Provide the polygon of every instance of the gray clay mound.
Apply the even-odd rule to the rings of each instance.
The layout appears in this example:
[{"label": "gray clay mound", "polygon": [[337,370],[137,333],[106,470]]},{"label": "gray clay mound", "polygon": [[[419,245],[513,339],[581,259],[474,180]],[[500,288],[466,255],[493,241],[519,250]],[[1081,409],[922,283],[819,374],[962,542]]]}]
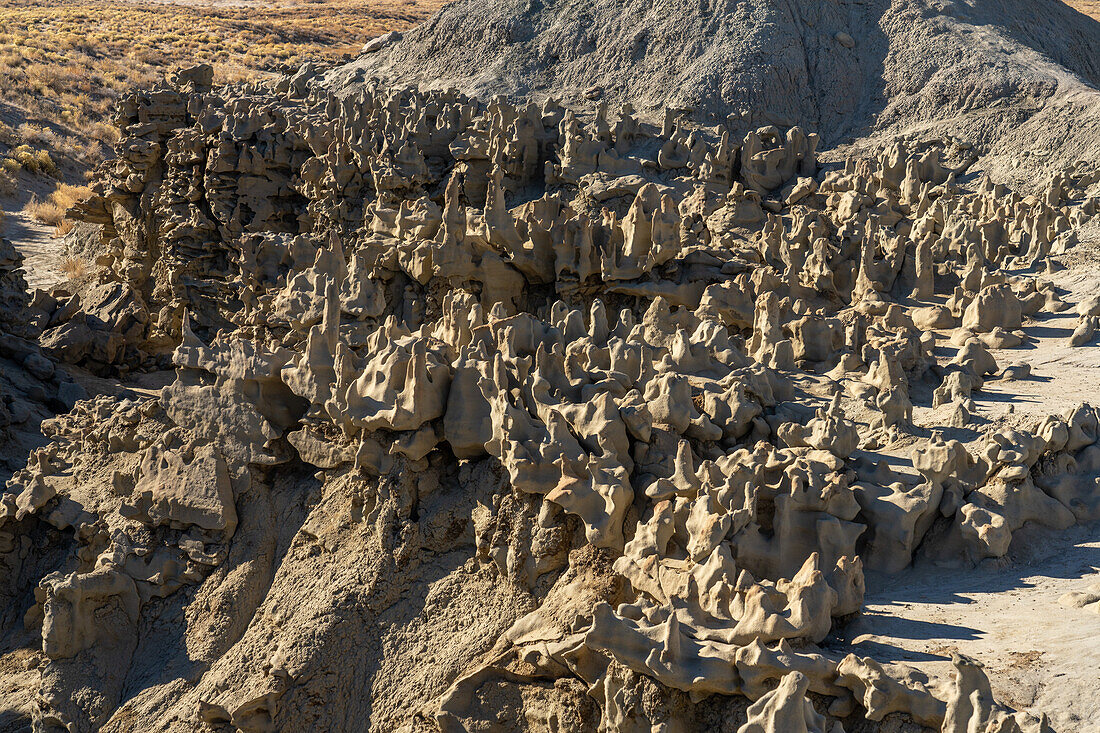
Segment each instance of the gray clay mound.
[{"label": "gray clay mound", "polygon": [[[995,155],[990,166],[1016,168],[1014,158],[1029,150],[1052,169],[1081,157],[1100,158],[1100,94],[1100,24],[1056,0],[1023,0],[820,2],[816,0],[718,0],[701,2],[624,0],[507,1],[463,0],[449,5],[397,44],[363,57],[330,75],[338,88],[354,88],[370,77],[434,88],[453,86],[482,98],[504,93],[515,99],[553,95],[574,107],[585,105],[585,93],[596,90],[613,106],[630,101],[645,117],[665,107],[690,107],[701,121],[723,121],[730,115],[746,115],[748,124],[799,125],[820,134],[825,149],[876,133],[960,137]],[[1042,138],[1047,148],[1032,150],[1035,139]]]}]

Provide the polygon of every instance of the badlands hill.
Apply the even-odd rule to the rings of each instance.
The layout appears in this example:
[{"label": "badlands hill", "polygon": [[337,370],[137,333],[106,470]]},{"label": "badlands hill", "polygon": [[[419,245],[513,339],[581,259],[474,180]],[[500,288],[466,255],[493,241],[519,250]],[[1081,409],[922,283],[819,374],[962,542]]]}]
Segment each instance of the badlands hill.
[{"label": "badlands hill", "polygon": [[597,92],[613,106],[629,101],[644,115],[658,114],[664,107],[689,108],[703,122],[726,121],[732,113],[747,127],[774,124],[818,131],[825,149],[869,135],[956,136],[993,154],[1000,169],[1012,168],[1024,153],[1036,156],[1028,165],[1049,169],[1100,154],[1100,23],[1056,0],[883,0],[820,2],[816,0],[703,0],[699,2],[628,0],[507,0],[497,3],[462,0],[452,3],[390,48],[334,72],[335,83],[352,87],[363,75],[436,88],[454,87],[485,98],[502,93],[516,99],[552,95],[577,108]]},{"label": "badlands hill", "polygon": [[549,3],[456,3],[404,40],[380,39],[353,64],[325,71],[309,64],[279,80],[214,86],[214,69],[200,64],[119,102],[117,158],[98,168],[91,198],[73,210],[98,269],[49,292],[27,290],[18,243],[0,242],[0,455],[7,480],[0,502],[0,732],[323,731],[729,731],[739,733],[1040,733],[1100,728],[1097,526],[1100,521],[1100,411],[1095,407],[1100,329],[1095,23],[1055,2],[909,2]]}]

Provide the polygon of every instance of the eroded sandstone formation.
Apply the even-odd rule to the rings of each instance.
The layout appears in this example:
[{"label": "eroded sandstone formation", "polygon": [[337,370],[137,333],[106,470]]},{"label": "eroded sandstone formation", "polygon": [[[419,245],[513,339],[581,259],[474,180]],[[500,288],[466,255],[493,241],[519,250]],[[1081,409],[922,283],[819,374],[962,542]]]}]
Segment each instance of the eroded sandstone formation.
[{"label": "eroded sandstone formation", "polygon": [[21,270],[23,257],[9,241],[0,238],[0,474],[5,480],[16,470],[24,465],[27,450],[40,441],[38,425],[43,419],[72,408],[76,401],[88,396],[58,364],[56,356],[40,346],[39,339],[57,305],[56,299],[39,289],[30,294]]},{"label": "eroded sandstone formation", "polygon": [[[670,111],[660,127],[604,105],[586,120],[551,100],[540,106],[376,86],[339,98],[314,83],[310,67],[274,87],[214,87],[203,67],[120,104],[121,144],[81,216],[104,227],[103,279],[89,295],[46,309],[45,351],[108,374],[171,355],[177,379],[156,398],[96,398],[43,425],[49,440],[9,482],[0,519],[0,538],[31,518],[72,538],[74,552],[38,581],[26,622],[41,630],[44,660],[34,718],[40,730],[484,730],[500,719],[527,720],[520,729],[616,730],[705,729],[713,719],[734,720],[740,731],[858,731],[889,716],[898,730],[1044,730],[1045,723],[995,704],[979,664],[960,657],[955,687],[905,667],[817,647],[863,604],[864,568],[896,573],[920,553],[963,562],[1005,555],[1014,532],[1031,521],[1058,527],[1100,518],[1098,411],[1087,405],[1024,430],[993,431],[979,448],[911,430],[915,399],[942,410],[944,425],[966,426],[985,379],[1006,374],[989,350],[1023,343],[1025,317],[1072,308],[1043,275],[1050,257],[1073,247],[1075,228],[1096,211],[1098,176],[1084,168],[1068,170],[1028,197],[966,172],[975,158],[964,147],[898,142],[874,157],[819,171],[815,135],[796,128],[697,127]],[[895,471],[870,453],[903,437],[913,441],[911,472]],[[1082,302],[1079,345],[1098,315]]]}]

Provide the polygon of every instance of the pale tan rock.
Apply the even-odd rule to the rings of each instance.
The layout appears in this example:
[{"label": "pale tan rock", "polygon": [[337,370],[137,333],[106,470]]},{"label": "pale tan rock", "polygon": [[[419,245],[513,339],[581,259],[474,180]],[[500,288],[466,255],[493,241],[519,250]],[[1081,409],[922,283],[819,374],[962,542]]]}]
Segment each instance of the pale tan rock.
[{"label": "pale tan rock", "polygon": [[966,307],[962,320],[962,327],[977,333],[987,333],[998,327],[1011,331],[1019,329],[1022,323],[1022,314],[1019,300],[1007,285],[994,285],[982,289],[975,300]]},{"label": "pale tan rock", "polygon": [[872,659],[849,654],[837,666],[837,684],[851,690],[855,695],[856,701],[866,710],[867,720],[880,721],[889,713],[900,711],[909,715],[919,724],[937,729],[945,721],[946,705],[931,694],[927,686],[928,678],[916,670],[902,666],[885,667]]},{"label": "pale tan rock", "polygon": [[836,663],[818,653],[809,650],[795,651],[786,640],[780,640],[773,650],[757,639],[737,650],[736,657],[737,668],[742,680],[742,690],[750,699],[758,700],[774,688],[774,683],[793,671],[803,674],[809,681],[808,689],[819,694],[842,698],[850,693],[847,689],[836,684]]},{"label": "pale tan rock", "polygon": [[762,697],[747,710],[748,721],[738,729],[738,733],[779,733],[780,731],[794,733],[825,733],[825,718],[814,710],[812,703],[804,697],[810,685],[810,680],[799,672],[792,672],[781,680],[777,688]]},{"label": "pale tan rock", "polygon": [[[541,106],[361,80],[336,95],[311,65],[269,86],[210,87],[206,70],[178,76],[175,87],[122,100],[123,143],[84,212],[101,223],[112,283],[94,309],[114,324],[100,336],[86,294],[38,314],[56,348],[115,369],[131,343],[173,353],[178,379],[140,410],[107,398],[48,428],[50,442],[0,499],[0,576],[24,545],[15,524],[71,534],[84,581],[47,582],[118,620],[119,634],[86,633],[75,656],[45,661],[40,716],[82,731],[121,725],[271,727],[476,729],[509,720],[576,730],[674,729],[704,695],[749,696],[751,730],[823,730],[806,693],[830,697],[830,715],[867,727],[891,715],[937,729],[945,711],[919,673],[849,657],[839,664],[812,646],[860,611],[866,585],[907,567],[918,550],[954,561],[1004,555],[1015,531],[1034,521],[1061,527],[1100,516],[1096,413],[1089,407],[1016,430],[991,429],[970,448],[925,431],[937,421],[983,430],[970,395],[1000,370],[988,350],[1022,344],[1022,318],[1066,308],[1054,285],[1024,270],[1066,250],[1082,223],[1087,175],[1071,171],[1031,198],[963,175],[977,154],[960,142],[897,142],[817,176],[816,136],[745,110],[702,127],[683,110],[665,112],[662,134],[629,105],[611,107],[609,85],[584,115],[548,99]],[[167,682],[152,684],[128,656],[170,622],[182,631],[165,643]],[[5,330],[1,355],[40,377],[56,367],[14,347]],[[814,20],[844,53],[853,50],[827,12]],[[371,719],[353,720],[342,701],[366,696]],[[331,674],[354,646],[360,675]],[[49,635],[62,647],[62,614],[51,611]],[[948,362],[940,349],[947,330],[959,353]],[[907,457],[921,478],[886,465]]]},{"label": "pale tan rock", "polygon": [[916,327],[922,330],[943,329],[950,329],[955,326],[955,322],[950,312],[946,307],[940,306],[929,306],[914,309],[911,314],[914,323]]},{"label": "pale tan rock", "polygon": [[864,560],[871,569],[889,572],[899,572],[911,563],[913,553],[936,518],[943,493],[942,485],[934,483],[923,483],[912,487],[897,483],[890,486],[856,483],[852,488],[871,529]]},{"label": "pale tan rock", "polygon": [[[780,580],[772,591],[761,585],[754,585],[745,596],[743,601],[744,611],[734,631],[733,639],[746,641],[754,637],[766,641],[796,638],[806,638],[816,643],[824,639],[831,627],[831,614],[839,599],[836,591],[829,587],[818,567],[819,559],[815,552],[808,559],[797,575],[789,581]],[[786,611],[773,615],[773,609],[778,609],[777,600],[787,606]]]},{"label": "pale tan rock", "polygon": [[1011,541],[1011,532],[1004,517],[996,513],[972,504],[967,504],[960,508],[961,517],[960,526],[964,538],[980,548],[984,556],[991,557],[1001,557],[1007,552]]},{"label": "pale tan rock", "polygon": [[[101,639],[109,639],[122,631],[118,626],[129,627],[131,633],[138,620],[139,602],[133,580],[115,568],[104,567],[87,574],[74,573],[67,575],[56,573],[44,578],[36,594],[44,608],[43,635],[43,652],[52,659],[63,659],[72,657],[94,645]],[[104,617],[111,617],[107,623]]]},{"label": "pale tan rock", "polygon": [[334,402],[341,420],[367,430],[383,428],[398,431],[419,429],[425,422],[443,416],[451,377],[450,369],[429,340],[408,335],[392,335],[381,330],[376,335],[377,347],[361,373]]},{"label": "pale tan rock", "polygon": [[1040,720],[1025,713],[1013,713],[994,701],[989,681],[979,662],[956,652],[951,654],[954,668],[954,689],[947,703],[945,718],[941,729],[942,733],[965,733],[972,730],[990,730],[1019,733],[1038,733],[1051,730],[1044,715]]},{"label": "pale tan rock", "polygon": [[1092,341],[1098,329],[1100,329],[1100,317],[1085,315],[1080,318],[1076,327],[1067,342],[1069,346],[1074,347],[1082,346]]},{"label": "pale tan rock", "polygon": [[936,388],[933,397],[932,406],[937,407],[948,404],[964,403],[970,399],[972,392],[981,388],[985,381],[968,371],[959,370],[948,372],[940,386]]},{"label": "pale tan rock", "polygon": [[219,530],[225,533],[226,539],[232,536],[237,526],[237,517],[230,474],[224,460],[212,445],[201,445],[182,450],[167,450],[157,447],[150,448],[143,456],[140,474],[132,496],[136,511],[145,516],[154,524],[163,523],[179,527],[193,525],[210,530]]}]

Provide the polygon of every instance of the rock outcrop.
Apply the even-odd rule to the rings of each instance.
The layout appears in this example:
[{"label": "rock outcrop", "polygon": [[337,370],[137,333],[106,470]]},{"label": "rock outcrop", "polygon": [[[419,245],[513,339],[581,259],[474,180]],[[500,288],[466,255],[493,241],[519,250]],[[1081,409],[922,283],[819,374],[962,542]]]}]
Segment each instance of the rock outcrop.
[{"label": "rock outcrop", "polygon": [[53,297],[39,289],[30,295],[21,269],[23,257],[9,241],[0,238],[0,478],[6,479],[24,464],[28,450],[41,442],[38,425],[45,418],[71,409],[76,401],[86,396],[84,389],[75,383],[51,352],[40,345],[39,338],[57,304]]},{"label": "rock outcrop", "polygon": [[[40,309],[44,353],[108,375],[169,360],[177,376],[157,397],[93,398],[43,425],[48,440],[10,480],[0,508],[0,540],[28,522],[70,537],[74,551],[38,577],[25,620],[44,640],[34,726],[46,730],[460,730],[485,728],[506,717],[552,728],[624,730],[701,726],[702,701],[747,731],[837,731],[896,715],[908,725],[953,731],[1007,716],[967,666],[950,700],[916,670],[817,648],[863,605],[864,567],[896,573],[922,551],[967,560],[1003,556],[1018,528],[1036,522],[1061,527],[1099,517],[1097,411],[1086,405],[1027,430],[993,431],[980,451],[913,429],[914,404],[927,392],[965,423],[969,398],[998,367],[988,349],[1025,341],[1024,318],[1066,307],[1041,266],[1074,246],[1075,227],[1096,212],[1097,179],[1084,164],[1061,171],[1036,197],[967,173],[975,159],[957,145],[894,143],[875,154],[821,171],[814,132],[730,118],[706,128],[669,109],[658,128],[625,104],[585,117],[551,99],[539,104],[372,84],[333,94],[310,66],[274,84],[213,87],[203,67],[120,102],[118,152],[76,214],[102,227],[104,273],[88,292]],[[916,474],[893,473],[867,452],[908,439]],[[14,568],[23,558],[9,541],[0,554]],[[933,526],[946,541],[924,546]]]}]

